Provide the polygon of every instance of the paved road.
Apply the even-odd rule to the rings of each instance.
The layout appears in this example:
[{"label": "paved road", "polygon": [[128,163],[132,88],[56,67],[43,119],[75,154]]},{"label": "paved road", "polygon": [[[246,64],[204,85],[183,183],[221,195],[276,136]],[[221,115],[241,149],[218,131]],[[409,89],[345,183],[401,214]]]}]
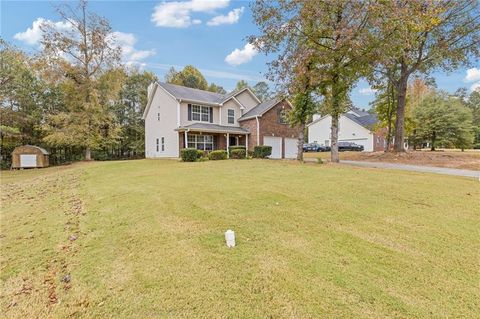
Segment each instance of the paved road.
[{"label": "paved road", "polygon": [[469,170],[438,167],[424,166],[401,164],[394,163],[376,162],[358,161],[354,161],[342,160],[341,163],[351,165],[364,167],[379,168],[391,169],[404,170],[418,172],[433,173],[458,176],[472,177],[480,179],[480,171]]}]

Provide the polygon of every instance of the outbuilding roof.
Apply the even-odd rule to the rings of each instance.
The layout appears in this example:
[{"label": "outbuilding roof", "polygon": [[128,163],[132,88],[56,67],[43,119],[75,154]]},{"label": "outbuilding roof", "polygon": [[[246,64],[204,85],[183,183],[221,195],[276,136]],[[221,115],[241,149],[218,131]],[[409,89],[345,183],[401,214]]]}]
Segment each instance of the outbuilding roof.
[{"label": "outbuilding roof", "polygon": [[39,147],[40,146],[28,145],[21,145],[23,146],[19,146],[15,148],[13,152],[16,152],[14,151],[18,149],[17,148],[27,147],[30,148],[34,148],[42,152],[42,154],[47,155],[49,155],[49,152],[43,148]]}]

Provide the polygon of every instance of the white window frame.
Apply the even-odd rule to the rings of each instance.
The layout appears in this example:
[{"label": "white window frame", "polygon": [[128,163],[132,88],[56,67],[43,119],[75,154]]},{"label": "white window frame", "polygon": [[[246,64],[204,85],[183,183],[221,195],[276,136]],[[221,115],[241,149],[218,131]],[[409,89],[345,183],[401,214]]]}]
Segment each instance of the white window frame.
[{"label": "white window frame", "polygon": [[188,134],[187,139],[187,144],[188,148],[194,148],[200,150],[209,151],[214,150],[214,140],[213,135]]},{"label": "white window frame", "polygon": [[157,113],[157,121],[160,121],[160,113]]},{"label": "white window frame", "polygon": [[210,122],[210,112],[211,107],[192,104],[191,107],[191,117],[192,121],[206,122]]},{"label": "white window frame", "polygon": [[[234,124],[235,122],[235,110],[233,109],[228,109],[227,112],[227,123],[230,124]],[[230,115],[230,110],[232,113],[232,115]]]},{"label": "white window frame", "polygon": [[165,138],[163,137],[161,137],[161,151],[164,152],[165,150]]}]

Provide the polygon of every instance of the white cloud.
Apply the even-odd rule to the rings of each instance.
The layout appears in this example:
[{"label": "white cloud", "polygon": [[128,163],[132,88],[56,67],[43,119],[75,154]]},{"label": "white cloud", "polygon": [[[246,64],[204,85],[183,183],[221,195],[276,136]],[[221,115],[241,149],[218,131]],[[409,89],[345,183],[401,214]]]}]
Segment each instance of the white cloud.
[{"label": "white cloud", "polygon": [[33,21],[32,26],[26,29],[26,31],[17,33],[14,35],[14,39],[21,41],[27,44],[32,46],[39,45],[42,38],[42,34],[41,25],[50,25],[59,31],[67,31],[71,29],[71,24],[67,22],[55,22],[40,17]]},{"label": "white cloud", "polygon": [[359,93],[362,95],[372,95],[376,92],[378,91],[375,89],[373,89],[370,87],[366,88],[363,88],[359,89]]},{"label": "white cloud", "polygon": [[471,82],[480,81],[480,69],[478,68],[470,68],[472,69],[467,69],[467,73],[465,79],[463,79],[467,82]]},{"label": "white cloud", "polygon": [[[134,46],[137,40],[133,33],[126,33],[117,31],[111,33],[110,36],[114,45],[119,45],[122,49],[122,60],[127,64],[140,64],[141,61],[155,54],[155,50],[137,50]],[[20,32],[14,35],[15,39],[23,42],[31,46],[40,46],[40,42],[42,38],[42,33],[41,26],[45,24],[51,25],[58,31],[71,31],[71,24],[67,22],[55,22],[41,18],[37,18],[27,30],[23,32]]]},{"label": "white cloud", "polygon": [[121,47],[122,51],[122,59],[127,65],[142,64],[139,62],[151,56],[155,55],[155,50],[139,50],[135,49],[134,45],[136,44],[137,40],[134,34],[116,31],[111,34],[115,44]]},{"label": "white cloud", "polygon": [[196,19],[192,19],[191,15],[193,12],[210,13],[217,9],[226,8],[229,4],[230,0],[212,0],[208,1],[204,0],[192,0],[188,1],[183,1],[163,2],[155,7],[150,20],[156,24],[154,25],[161,27],[184,28],[188,27],[193,24],[200,24],[202,20]]},{"label": "white cloud", "polygon": [[226,56],[225,61],[229,64],[235,66],[246,63],[252,60],[253,57],[258,54],[258,52],[255,47],[251,44],[247,43],[242,50],[237,48],[232,52],[228,55]]},{"label": "white cloud", "polygon": [[212,26],[216,26],[226,24],[234,24],[238,22],[240,18],[244,11],[244,7],[240,7],[242,8],[237,8],[231,11],[226,15],[221,15],[213,17],[210,21],[207,22],[207,25]]},{"label": "white cloud", "polygon": [[472,92],[473,91],[478,90],[480,91],[480,80],[479,82],[473,83],[470,88]]}]

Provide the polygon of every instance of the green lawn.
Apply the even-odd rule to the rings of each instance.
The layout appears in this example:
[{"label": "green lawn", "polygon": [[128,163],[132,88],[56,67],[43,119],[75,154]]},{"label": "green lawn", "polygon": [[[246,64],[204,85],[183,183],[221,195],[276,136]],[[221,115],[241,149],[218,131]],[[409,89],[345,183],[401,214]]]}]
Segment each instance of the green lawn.
[{"label": "green lawn", "polygon": [[[332,318],[336,317],[375,318],[477,317],[480,304],[480,183],[472,179],[394,171],[265,160],[212,161],[191,163],[163,160],[141,160],[137,161],[88,163],[40,170],[2,172],[1,242],[1,317],[106,318]],[[229,228],[236,230],[238,247],[226,249],[223,232]]]}]

